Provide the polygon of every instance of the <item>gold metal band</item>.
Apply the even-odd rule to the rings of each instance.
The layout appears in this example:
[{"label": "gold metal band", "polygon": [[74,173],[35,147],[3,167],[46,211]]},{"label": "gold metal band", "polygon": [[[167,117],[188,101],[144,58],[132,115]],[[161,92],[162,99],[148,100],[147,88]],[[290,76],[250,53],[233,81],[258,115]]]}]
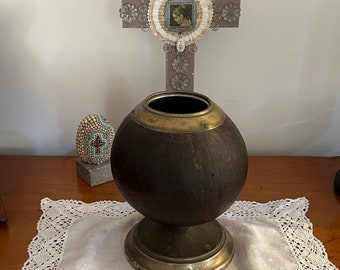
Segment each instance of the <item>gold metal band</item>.
[{"label": "gold metal band", "polygon": [[[183,132],[187,133],[202,132],[216,128],[224,122],[226,116],[222,109],[219,107],[207,97],[196,92],[170,91],[162,91],[149,96],[135,108],[131,115],[132,119],[139,124],[150,129],[166,132]],[[151,107],[153,103],[173,97],[183,98],[183,100],[195,100],[195,102],[200,103],[204,109],[198,111],[182,113],[172,112],[165,112]]]}]

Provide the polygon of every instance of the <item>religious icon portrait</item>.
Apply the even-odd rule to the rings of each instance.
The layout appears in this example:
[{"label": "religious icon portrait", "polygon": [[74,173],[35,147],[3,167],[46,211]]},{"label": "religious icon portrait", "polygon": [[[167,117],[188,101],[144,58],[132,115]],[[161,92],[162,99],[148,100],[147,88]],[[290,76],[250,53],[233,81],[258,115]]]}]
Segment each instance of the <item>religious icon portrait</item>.
[{"label": "religious icon portrait", "polygon": [[195,1],[168,1],[167,3],[165,15],[165,19],[167,23],[167,27],[172,31],[176,31],[181,32],[193,30],[196,17],[194,2]]},{"label": "religious icon portrait", "polygon": [[186,4],[184,5],[170,5],[170,15],[171,13],[170,22],[170,26],[189,27],[191,26],[192,22],[192,5],[190,4]]}]

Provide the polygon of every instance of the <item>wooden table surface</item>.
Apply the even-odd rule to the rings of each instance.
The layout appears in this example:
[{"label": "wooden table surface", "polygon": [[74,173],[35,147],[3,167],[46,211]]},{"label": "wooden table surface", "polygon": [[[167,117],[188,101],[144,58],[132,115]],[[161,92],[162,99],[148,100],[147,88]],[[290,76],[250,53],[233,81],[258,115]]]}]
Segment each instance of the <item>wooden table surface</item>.
[{"label": "wooden table surface", "polygon": [[[20,269],[28,257],[27,248],[33,237],[37,234],[36,225],[41,214],[40,205],[41,199],[47,197],[54,200],[61,199],[74,199],[86,202],[92,202],[100,200],[108,200],[125,201],[113,181],[91,188],[76,175],[75,163],[76,157],[4,156],[0,156],[0,195],[7,213],[8,223],[0,223],[0,269],[9,270]],[[313,224],[315,236],[323,242],[330,260],[340,269],[340,198],[333,192],[333,183],[335,174],[340,168],[340,157],[335,158],[303,157],[250,157],[247,182],[238,199],[265,202],[272,200],[288,198],[306,197],[309,201],[310,205],[307,215],[311,220]]]}]

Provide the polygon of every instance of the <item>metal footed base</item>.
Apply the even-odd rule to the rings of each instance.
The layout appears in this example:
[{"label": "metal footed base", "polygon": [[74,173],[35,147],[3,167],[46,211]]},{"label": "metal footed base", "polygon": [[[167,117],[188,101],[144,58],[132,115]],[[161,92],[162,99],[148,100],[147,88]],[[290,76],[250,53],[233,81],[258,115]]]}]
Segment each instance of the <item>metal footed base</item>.
[{"label": "metal footed base", "polygon": [[126,255],[130,263],[135,269],[142,270],[191,270],[195,269],[214,270],[221,270],[226,268],[233,258],[234,252],[234,245],[232,237],[228,231],[215,220],[205,224],[185,227],[170,226],[157,223],[145,218],[132,228],[128,234],[125,241],[125,249]]}]

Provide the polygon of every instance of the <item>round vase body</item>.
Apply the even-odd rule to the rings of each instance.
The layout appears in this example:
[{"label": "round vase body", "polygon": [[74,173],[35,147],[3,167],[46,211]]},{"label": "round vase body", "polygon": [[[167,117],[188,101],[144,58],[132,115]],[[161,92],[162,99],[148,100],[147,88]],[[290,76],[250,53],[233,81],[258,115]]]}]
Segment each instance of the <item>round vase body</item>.
[{"label": "round vase body", "polygon": [[111,152],[111,169],[116,183],[126,200],[139,212],[148,218],[156,222],[179,226],[188,226],[202,224],[213,220],[225,211],[236,199],[243,187],[247,175],[248,159],[246,147],[241,135],[234,123],[215,103],[205,96],[195,92],[175,92],[167,91],[153,94],[140,103],[123,121],[116,133]]}]

